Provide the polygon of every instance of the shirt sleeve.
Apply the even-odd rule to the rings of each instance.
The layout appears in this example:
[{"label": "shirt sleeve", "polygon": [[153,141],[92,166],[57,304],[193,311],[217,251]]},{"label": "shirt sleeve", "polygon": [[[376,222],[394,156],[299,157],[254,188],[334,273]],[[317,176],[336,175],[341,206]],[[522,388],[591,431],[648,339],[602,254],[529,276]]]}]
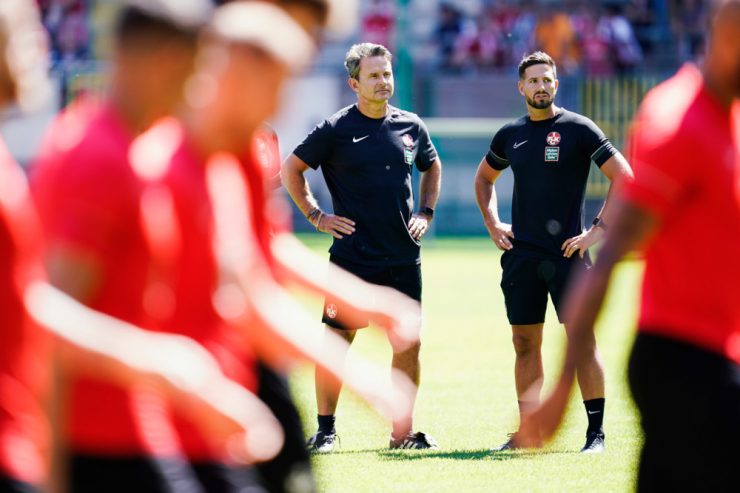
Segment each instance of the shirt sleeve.
[{"label": "shirt sleeve", "polygon": [[416,157],[416,165],[418,170],[422,172],[427,171],[438,157],[437,151],[432,141],[425,123],[419,118],[418,149]]},{"label": "shirt sleeve", "polygon": [[691,194],[692,188],[699,185],[700,176],[696,175],[694,164],[696,160],[692,158],[694,146],[688,143],[691,137],[681,138],[666,138],[656,137],[656,132],[651,132],[650,127],[637,122],[630,131],[627,148],[630,163],[633,169],[634,180],[622,184],[620,192],[624,200],[650,211],[660,217],[664,217],[667,212],[678,203],[684,202]]},{"label": "shirt sleeve", "polygon": [[497,170],[505,170],[509,165],[509,161],[506,156],[507,134],[505,127],[504,127],[495,134],[491,142],[489,150],[485,157],[488,165]]},{"label": "shirt sleeve", "polygon": [[329,121],[324,120],[311,131],[301,144],[296,147],[293,154],[306,163],[311,169],[316,169],[330,159],[332,147],[332,140],[333,128]]},{"label": "shirt sleeve", "polygon": [[605,162],[618,153],[616,148],[609,140],[604,133],[594,122],[586,117],[583,129],[582,141],[585,152],[598,167],[601,167]]}]

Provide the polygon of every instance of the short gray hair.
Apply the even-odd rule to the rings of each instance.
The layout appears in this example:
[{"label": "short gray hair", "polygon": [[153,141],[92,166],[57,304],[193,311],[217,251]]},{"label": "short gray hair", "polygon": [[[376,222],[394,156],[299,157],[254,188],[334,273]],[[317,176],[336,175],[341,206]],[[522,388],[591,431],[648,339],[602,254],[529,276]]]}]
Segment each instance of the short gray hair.
[{"label": "short gray hair", "polygon": [[350,78],[359,80],[360,66],[361,59],[370,57],[383,56],[390,62],[392,61],[392,54],[387,48],[381,45],[372,43],[360,43],[352,46],[348,51],[345,58],[345,66],[348,72]]}]

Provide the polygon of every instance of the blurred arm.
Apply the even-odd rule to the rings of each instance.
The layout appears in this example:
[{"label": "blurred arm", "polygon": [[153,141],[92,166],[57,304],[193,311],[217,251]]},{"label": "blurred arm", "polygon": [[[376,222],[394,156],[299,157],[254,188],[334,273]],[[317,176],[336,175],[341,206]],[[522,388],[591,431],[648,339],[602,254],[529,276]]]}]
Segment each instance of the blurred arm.
[{"label": "blurred arm", "polygon": [[521,444],[525,446],[540,446],[543,439],[548,439],[554,434],[562,419],[574,381],[576,368],[587,344],[593,337],[595,322],[603,303],[615,264],[630,251],[638,247],[657,229],[657,217],[645,209],[626,203],[615,203],[613,224],[607,233],[603,246],[593,267],[579,279],[574,280],[566,304],[566,317],[568,321],[568,341],[566,354],[560,377],[552,393],[533,414],[525,418],[520,429]]},{"label": "blurred arm", "polygon": [[392,288],[370,284],[319,257],[291,234],[280,234],[273,239],[272,248],[281,281],[293,282],[314,293],[325,296],[329,296],[341,302],[343,306],[340,320],[351,325],[355,319],[363,320],[367,318],[391,331],[392,342],[396,348],[418,340],[421,323],[421,308],[418,302]]},{"label": "blurred arm", "polygon": [[[229,442],[232,446],[233,459],[250,462],[269,459],[281,449],[283,437],[281,427],[267,407],[255,396],[223,375],[218,364],[205,349],[187,337],[146,331],[91,309],[48,284],[37,282],[29,286],[23,298],[30,315],[58,338],[58,354],[62,367],[105,378],[116,384],[129,388],[148,382],[160,389],[171,402],[194,417],[197,424],[203,427],[207,434],[223,447]],[[246,441],[233,442],[233,438],[247,433]]]}]

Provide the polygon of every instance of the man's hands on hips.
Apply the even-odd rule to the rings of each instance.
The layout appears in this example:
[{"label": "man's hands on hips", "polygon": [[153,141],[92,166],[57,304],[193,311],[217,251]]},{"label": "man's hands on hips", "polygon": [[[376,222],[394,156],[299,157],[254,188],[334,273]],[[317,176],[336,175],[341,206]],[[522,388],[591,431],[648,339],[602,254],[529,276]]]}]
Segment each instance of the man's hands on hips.
[{"label": "man's hands on hips", "polygon": [[513,246],[510,239],[515,238],[510,224],[499,222],[490,224],[486,224],[489,235],[496,246],[502,250],[509,250],[513,248]]},{"label": "man's hands on hips", "polygon": [[355,231],[355,222],[347,218],[341,216],[330,214],[322,213],[316,225],[316,229],[321,232],[327,233],[338,239],[342,239],[346,235],[352,235]]},{"label": "man's hands on hips", "polygon": [[603,232],[600,228],[593,227],[577,236],[570,238],[564,242],[561,248],[564,257],[569,258],[577,251],[582,259],[589,248],[601,239]]},{"label": "man's hands on hips", "polygon": [[421,212],[416,212],[418,213],[413,214],[408,224],[409,232],[413,238],[417,241],[421,239],[428,230],[432,219],[426,214]]}]

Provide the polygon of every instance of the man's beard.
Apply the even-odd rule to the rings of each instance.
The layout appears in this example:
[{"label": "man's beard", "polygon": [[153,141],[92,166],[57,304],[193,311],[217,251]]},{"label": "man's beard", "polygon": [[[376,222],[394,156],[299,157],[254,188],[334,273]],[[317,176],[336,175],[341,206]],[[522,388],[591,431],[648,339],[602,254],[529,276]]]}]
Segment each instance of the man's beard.
[{"label": "man's beard", "polygon": [[532,107],[536,109],[546,109],[550,107],[554,102],[554,98],[548,96],[548,100],[542,100],[536,101],[528,97],[526,99],[527,104]]}]

